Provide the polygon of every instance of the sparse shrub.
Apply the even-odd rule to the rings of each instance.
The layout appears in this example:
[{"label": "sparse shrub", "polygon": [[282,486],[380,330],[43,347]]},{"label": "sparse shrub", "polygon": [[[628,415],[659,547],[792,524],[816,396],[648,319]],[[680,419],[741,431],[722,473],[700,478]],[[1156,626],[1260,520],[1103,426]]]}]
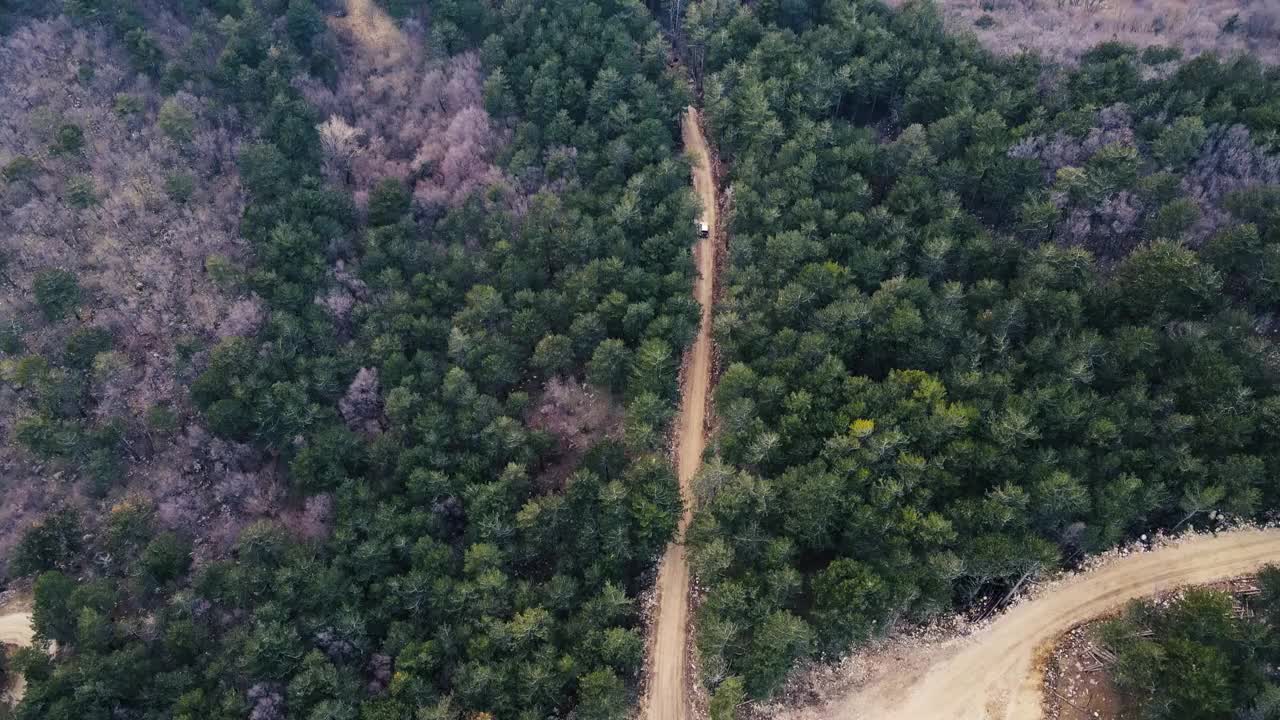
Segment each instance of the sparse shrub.
[{"label": "sparse shrub", "polygon": [[81,154],[85,144],[85,138],[83,130],[77,125],[72,123],[66,123],[59,126],[55,132],[54,138],[50,149],[54,154],[69,155]]},{"label": "sparse shrub", "polygon": [[993,27],[998,23],[993,16],[989,14],[984,14],[977,19],[974,23],[975,26],[981,29],[988,29]]},{"label": "sparse shrub", "polygon": [[1179,168],[1184,166],[1197,156],[1201,147],[1209,135],[1202,119],[1197,116],[1181,117],[1163,131],[1152,147],[1154,156],[1168,167]]},{"label": "sparse shrub", "polygon": [[[465,53],[440,62],[421,50],[430,45],[423,36],[407,32],[407,46],[390,62],[378,54],[359,51],[362,42],[345,45],[354,51],[341,58],[336,86],[331,89],[309,86],[303,89],[327,120],[320,128],[329,176],[351,184],[359,194],[367,193],[386,178],[397,178],[406,183],[415,202],[427,208],[456,206],[475,192],[506,180],[493,161],[494,151],[501,146],[502,137],[485,108],[485,85],[478,53]],[[435,20],[432,25],[451,24]]]},{"label": "sparse shrub", "polygon": [[57,269],[47,269],[36,274],[34,281],[34,292],[36,302],[47,321],[55,321],[63,319],[80,303],[81,292],[77,278],[68,271]]},{"label": "sparse shrub", "polygon": [[98,200],[96,187],[91,177],[84,175],[75,175],[68,179],[66,185],[66,201],[70,206],[80,209],[84,209],[96,204]]},{"label": "sparse shrub", "polygon": [[195,116],[184,104],[177,99],[171,97],[162,104],[157,117],[157,123],[161,130],[173,141],[182,144],[189,143],[193,136],[195,124]]},{"label": "sparse shrub", "polygon": [[29,181],[35,177],[40,171],[39,165],[30,157],[23,155],[19,155],[6,164],[0,173],[8,183],[16,183]]},{"label": "sparse shrub", "polygon": [[369,194],[368,215],[368,221],[370,225],[375,227],[393,224],[403,217],[410,209],[410,195],[402,182],[393,178],[385,178],[378,183]]},{"label": "sparse shrub", "polygon": [[143,98],[137,95],[126,93],[117,93],[114,98],[113,107],[114,112],[121,116],[126,116],[137,115],[143,112],[145,105]]},{"label": "sparse shrub", "polygon": [[243,272],[225,256],[214,254],[208,256],[205,260],[205,271],[216,286],[225,291],[235,288],[243,281]]},{"label": "sparse shrub", "polygon": [[164,188],[167,196],[175,203],[186,204],[194,192],[195,180],[192,174],[184,172],[176,172],[166,176],[164,183]]},{"label": "sparse shrub", "polygon": [[[1158,53],[1141,58],[1149,66],[1181,59],[1183,53],[1173,48],[1185,48],[1188,56],[1211,52],[1226,58],[1244,50],[1257,55],[1265,62],[1280,61],[1280,43],[1276,42],[1277,9],[1274,3],[1205,3],[1194,0],[1170,0],[1159,2],[1083,0],[940,0],[937,4],[953,28],[973,28],[989,50],[1002,55],[1012,55],[1032,49],[1048,61],[1075,65],[1088,50],[1109,39],[1141,49],[1154,47]],[[889,4],[902,8],[909,0],[889,0]],[[995,22],[980,21],[984,15],[990,15]]]},{"label": "sparse shrub", "polygon": [[153,432],[163,435],[171,434],[179,428],[179,419],[176,413],[169,407],[162,405],[154,405],[148,410],[146,418],[147,427]]},{"label": "sparse shrub", "polygon": [[110,349],[113,343],[113,336],[107,329],[99,327],[84,327],[74,331],[68,339],[62,357],[63,364],[70,368],[81,370],[87,370],[93,365],[94,359],[97,355]]},{"label": "sparse shrub", "polygon": [[23,535],[16,548],[13,563],[13,572],[18,575],[25,575],[57,569],[68,569],[77,559],[82,547],[82,524],[79,512],[71,508],[64,508],[50,513],[29,527]]},{"label": "sparse shrub", "polygon": [[1177,47],[1165,45],[1154,45],[1144,49],[1141,58],[1142,62],[1148,65],[1158,65],[1179,60],[1183,54],[1182,50]]}]

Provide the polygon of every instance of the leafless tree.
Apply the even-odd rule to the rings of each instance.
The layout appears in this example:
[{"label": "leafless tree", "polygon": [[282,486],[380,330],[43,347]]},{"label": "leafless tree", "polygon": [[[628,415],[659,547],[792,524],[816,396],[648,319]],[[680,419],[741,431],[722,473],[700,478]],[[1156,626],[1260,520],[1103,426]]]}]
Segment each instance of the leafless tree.
[{"label": "leafless tree", "polygon": [[[1053,62],[1074,63],[1086,51],[1105,41],[1119,41],[1142,48],[1155,45],[1180,47],[1188,59],[1209,51],[1225,55],[1248,50],[1267,63],[1280,62],[1280,44],[1276,35],[1280,20],[1280,0],[992,0],[939,0],[938,4],[952,30],[975,33],[986,46],[998,55],[1033,51]],[[916,0],[889,0],[889,5],[900,6]]]},{"label": "leafless tree", "polygon": [[[89,370],[90,423],[124,419],[130,448],[122,492],[150,497],[161,523],[195,532],[198,555],[214,553],[229,544],[252,516],[280,514],[286,494],[268,459],[251,448],[210,438],[191,409],[186,386],[214,342],[226,336],[253,334],[266,317],[262,303],[237,280],[249,252],[237,229],[244,205],[236,164],[242,128],[235,114],[184,90],[165,98],[145,77],[130,70],[128,58],[106,32],[78,28],[62,17],[19,25],[0,40],[0,167],[26,157],[35,171],[25,182],[0,184],[0,252],[7,258],[6,281],[0,285],[0,317],[21,325],[26,351],[57,359],[71,332],[86,325],[109,329],[114,339],[112,350],[97,357]],[[0,516],[0,555],[21,530],[26,519],[48,507],[55,493],[82,505],[91,521],[98,508],[71,482],[49,483],[49,476],[71,477],[71,473],[28,456],[12,439],[13,421],[28,411],[21,391],[0,385],[0,489],[10,501]],[[83,290],[79,313],[59,323],[47,323],[31,305],[34,274],[50,267],[75,273]],[[86,144],[79,154],[51,153],[52,132],[65,123],[81,127]],[[157,40],[174,51],[181,47],[188,31],[157,5]],[[154,406],[176,411],[179,430],[154,433],[145,419]],[[87,179],[93,194],[86,208],[67,203],[66,186],[72,178]],[[207,272],[216,257],[228,273]],[[167,128],[161,126],[161,109],[167,106]]]},{"label": "leafless tree", "polygon": [[339,404],[339,410],[346,424],[353,430],[368,432],[376,432],[379,428],[378,419],[381,415],[383,405],[377,368],[360,368]]},{"label": "leafless tree", "polygon": [[349,124],[336,114],[318,126],[320,140],[325,160],[324,171],[331,181],[344,184],[348,182],[353,159],[360,150],[360,142],[364,135],[364,131]]},{"label": "leafless tree", "polygon": [[483,81],[479,59],[473,52],[442,60],[428,58],[420,32],[409,22],[404,43],[378,43],[364,42],[365,38],[344,37],[340,76],[332,90],[315,80],[299,80],[302,91],[327,119],[319,125],[329,179],[352,186],[359,202],[377,182],[389,176],[411,182],[416,200],[423,205],[454,206],[479,189],[508,182],[491,160],[503,141],[503,133],[494,126],[484,107]]}]

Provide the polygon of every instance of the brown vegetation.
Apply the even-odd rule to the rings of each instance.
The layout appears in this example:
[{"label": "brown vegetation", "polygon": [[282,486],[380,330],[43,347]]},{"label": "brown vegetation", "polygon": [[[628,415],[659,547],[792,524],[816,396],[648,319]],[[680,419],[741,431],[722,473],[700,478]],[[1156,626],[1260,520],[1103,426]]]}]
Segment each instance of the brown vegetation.
[{"label": "brown vegetation", "polygon": [[426,207],[458,204],[475,190],[503,181],[503,176],[491,160],[502,139],[484,107],[483,81],[478,55],[469,53],[442,60],[429,57],[424,37],[416,22],[407,22],[403,30],[396,28],[380,9],[365,0],[351,0],[346,17],[331,20],[341,48],[340,73],[333,89],[313,80],[305,81],[304,94],[326,119],[319,127],[330,180],[353,187],[360,205],[373,185],[386,177],[409,181],[417,201]]},{"label": "brown vegetation", "polygon": [[550,434],[556,440],[557,456],[555,463],[544,471],[541,481],[548,486],[559,486],[578,465],[583,454],[604,438],[621,439],[623,411],[607,394],[572,379],[556,376],[547,381],[541,397],[528,414],[527,421],[530,427]]},{"label": "brown vegetation", "polygon": [[[172,399],[175,380],[174,345],[183,336],[218,337],[251,333],[262,316],[257,302],[204,271],[209,262],[229,267],[245,254],[236,230],[242,202],[235,164],[237,139],[210,119],[202,99],[180,92],[165,101],[141,77],[130,72],[101,36],[74,29],[63,20],[34,23],[13,33],[0,48],[0,64],[7,69],[0,81],[0,100],[6,109],[0,131],[0,166],[25,158],[34,162],[35,171],[22,181],[11,181],[4,187],[5,229],[1,240],[8,263],[9,290],[0,299],[0,310],[10,317],[27,318],[34,274],[53,267],[75,273],[87,298],[80,320],[116,330],[117,347],[130,361],[112,382],[126,385],[130,408],[140,415],[154,404]],[[84,150],[72,154],[51,149],[55,134],[70,124],[82,129]],[[31,322],[26,344],[37,349],[72,327]],[[166,131],[159,119],[167,109],[184,118],[185,129]],[[186,200],[175,199],[171,181],[178,175],[194,183]],[[92,196],[78,201],[69,187],[82,182]]]},{"label": "brown vegetation", "polygon": [[[1276,0],[1211,1],[1187,0],[937,0],[953,30],[973,32],[990,49],[1002,55],[1032,50],[1053,61],[1071,62],[1100,42],[1119,41],[1142,48],[1158,44],[1180,48],[1188,58],[1209,51],[1227,55],[1248,50],[1266,62],[1280,62],[1280,3]],[[887,0],[895,7],[907,0]]]},{"label": "brown vegetation", "polygon": [[[1196,149],[1178,186],[1194,206],[1198,217],[1184,238],[1197,248],[1216,232],[1232,222],[1224,204],[1226,197],[1234,191],[1280,183],[1280,158],[1269,155],[1253,141],[1248,127],[1236,126],[1208,128],[1203,142]],[[1155,208],[1136,194],[1126,190],[1111,192],[1087,203],[1072,203],[1065,192],[1055,189],[1050,198],[1059,210],[1067,210],[1053,235],[1061,244],[1085,246],[1099,258],[1123,257],[1144,239],[1142,222]],[[1064,171],[1084,166],[1103,149],[1123,148],[1136,150],[1136,137],[1129,109],[1122,103],[1100,109],[1096,114],[1093,127],[1080,138],[1060,130],[1051,136],[1032,136],[1009,149],[1010,156],[1037,160],[1050,184]]]},{"label": "brown vegetation", "polygon": [[1109,673],[1097,669],[1096,653],[1103,649],[1092,635],[1096,622],[1072,630],[1059,641],[1045,665],[1045,698],[1044,717],[1051,720],[1113,720],[1121,715],[1122,700]]},{"label": "brown vegetation", "polygon": [[[238,146],[235,117],[224,117],[210,102],[182,90],[165,98],[129,64],[106,34],[76,28],[63,17],[19,27],[0,43],[0,101],[6,109],[0,123],[0,168],[20,168],[0,185],[0,252],[5,262],[0,299],[0,321],[20,338],[20,347],[0,354],[5,379],[0,397],[0,472],[6,502],[0,514],[0,557],[30,520],[56,501],[92,507],[76,484],[76,468],[36,460],[14,440],[14,424],[31,411],[32,390],[12,381],[17,363],[39,355],[56,365],[71,334],[92,327],[109,332],[110,349],[93,357],[83,422],[89,430],[108,422],[125,422],[124,492],[139,492],[155,500],[166,523],[193,531],[238,512],[262,512],[283,494],[261,471],[263,459],[245,447],[212,441],[190,411],[186,388],[206,349],[220,338],[253,334],[266,316],[261,301],[244,289],[242,268],[248,251],[237,230],[243,202],[236,165]],[[77,279],[81,291],[76,307],[59,320],[43,316],[33,299],[37,276],[50,270],[66,271]],[[81,147],[61,146],[68,127],[79,128]],[[158,409],[168,418],[162,429],[147,420]]]}]

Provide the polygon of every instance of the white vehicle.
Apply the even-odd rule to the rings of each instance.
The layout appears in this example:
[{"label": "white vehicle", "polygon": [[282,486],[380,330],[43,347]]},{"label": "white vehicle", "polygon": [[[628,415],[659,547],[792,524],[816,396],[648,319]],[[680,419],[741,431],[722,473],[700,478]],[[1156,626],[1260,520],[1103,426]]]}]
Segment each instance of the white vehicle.
[{"label": "white vehicle", "polygon": [[699,238],[705,238],[709,237],[709,225],[705,222],[699,222]]}]

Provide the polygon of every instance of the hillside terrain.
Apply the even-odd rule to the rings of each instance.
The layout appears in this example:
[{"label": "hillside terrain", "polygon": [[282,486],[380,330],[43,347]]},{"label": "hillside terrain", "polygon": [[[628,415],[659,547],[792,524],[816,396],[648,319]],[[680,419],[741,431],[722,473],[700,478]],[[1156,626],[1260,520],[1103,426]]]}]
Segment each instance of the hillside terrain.
[{"label": "hillside terrain", "polygon": [[[1280,60],[1280,2],[1265,0],[1199,2],[1184,0],[954,0],[941,0],[938,4],[952,31],[975,34],[992,51],[1005,54],[1031,51],[1054,61],[1075,62],[1097,44],[1116,41],[1158,51],[1172,50],[1188,58],[1211,52],[1226,56],[1244,52],[1272,65]],[[895,0],[890,5],[901,6],[902,0]]]},{"label": "hillside terrain", "polygon": [[[940,619],[999,612],[1041,579],[1145,534],[1274,519],[1280,496],[1280,76],[1274,3],[979,3],[859,0],[546,0],[15,0],[0,13],[0,493],[0,580],[30,591],[32,643],[6,665],[27,684],[16,719],[585,720],[739,718],[774,701],[795,673]],[[885,692],[869,685],[847,702],[922,717],[1031,707],[1023,683],[1033,650],[1069,624],[1143,593],[1080,582],[1012,610],[981,639],[919,659],[920,682]],[[1253,671],[1271,656],[1240,638],[1213,648],[1217,664],[1168,660],[1213,644],[1175,613],[1166,638],[1116,647],[1166,658],[1123,690],[1206,686],[1203,719],[1267,718],[1280,686]],[[1153,572],[1186,584],[1263,564],[1272,551],[1238,534]],[[1268,638],[1270,616],[1230,632]],[[1217,623],[1221,599],[1195,605]]]}]

